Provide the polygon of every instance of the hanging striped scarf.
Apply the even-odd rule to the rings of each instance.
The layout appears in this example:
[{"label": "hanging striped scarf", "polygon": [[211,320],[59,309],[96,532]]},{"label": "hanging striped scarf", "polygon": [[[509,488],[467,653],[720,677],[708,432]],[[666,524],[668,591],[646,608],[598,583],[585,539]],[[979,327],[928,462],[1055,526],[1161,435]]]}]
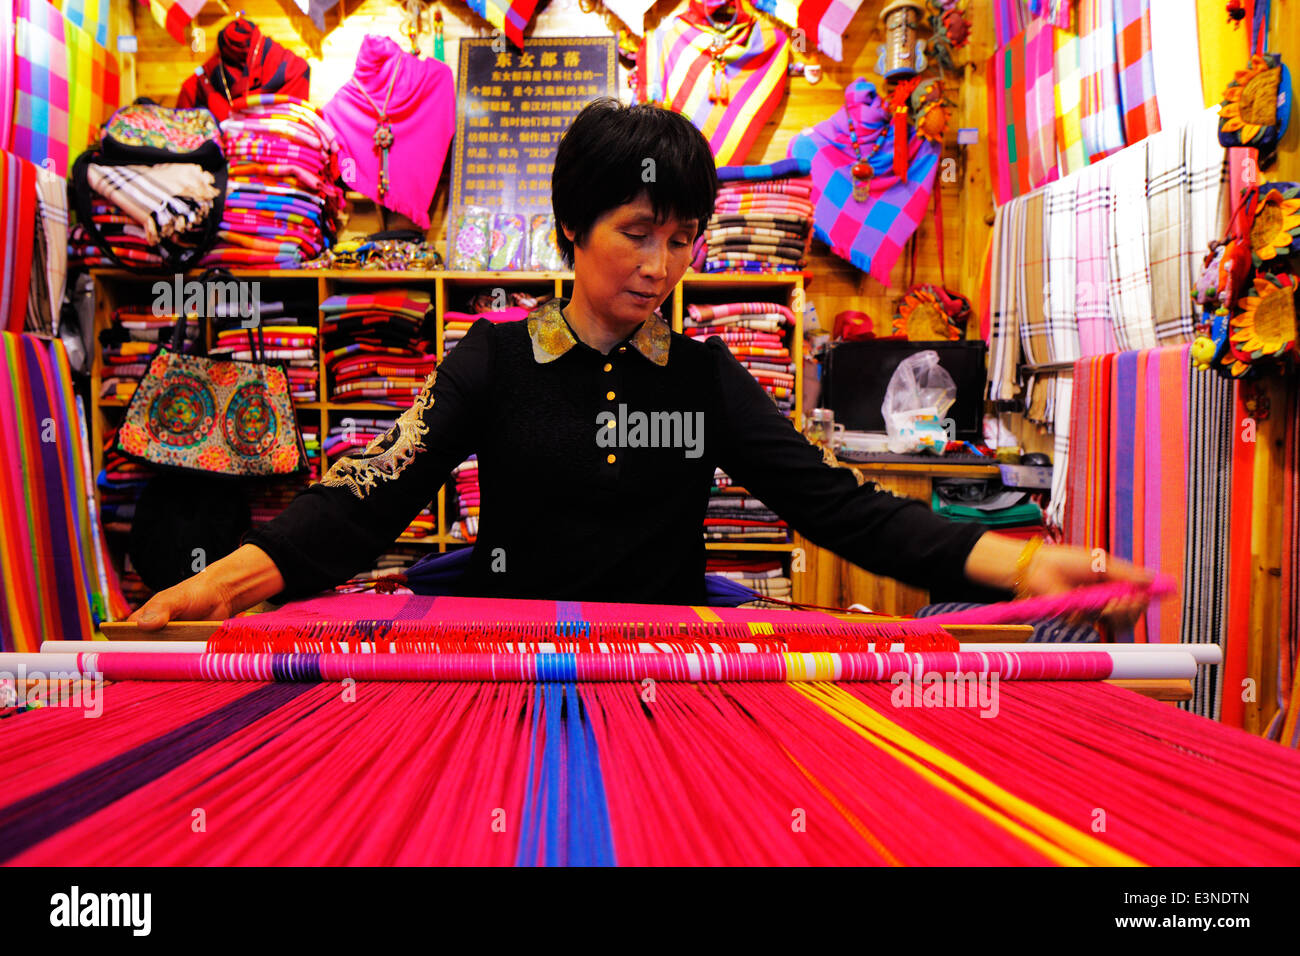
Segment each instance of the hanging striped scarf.
[{"label": "hanging striped scarf", "polygon": [[44,0],[18,0],[15,39],[17,63],[16,94],[11,145],[12,152],[38,165],[46,165],[59,175],[66,176],[68,171],[69,96],[68,77],[68,56],[65,44],[65,22],[59,11]]},{"label": "hanging striped scarf", "polygon": [[[73,639],[90,639],[92,624],[90,610],[93,553],[86,550],[91,541],[84,464],[80,456],[85,447],[74,402],[67,357],[61,342],[46,343],[32,337],[0,333],[0,438],[7,452],[0,459],[0,569],[0,633],[4,650],[36,650],[42,641],[66,634]],[[41,440],[50,422],[59,441]]]},{"label": "hanging striped scarf", "polygon": [[142,5],[148,6],[155,22],[164,29],[178,43],[185,44],[189,42],[186,32],[189,25],[206,4],[206,0],[139,0]]},{"label": "hanging striped scarf", "polygon": [[1147,143],[1142,140],[1107,159],[1111,184],[1109,290],[1111,320],[1117,346],[1123,350],[1153,348],[1156,343],[1152,306],[1150,263],[1150,223],[1147,204]]},{"label": "hanging striped scarf", "polygon": [[1084,148],[1081,125],[1081,96],[1082,82],[1079,60],[1079,43],[1077,35],[1067,30],[1057,29],[1054,33],[1055,52],[1054,95],[1056,144],[1061,176],[1073,173],[1087,165],[1088,158]]},{"label": "hanging striped scarf", "polygon": [[6,95],[0,96],[0,150],[11,150],[11,140],[14,115],[14,97],[7,92],[15,89],[17,80],[17,68],[15,30],[15,13],[13,0],[0,0],[0,90],[6,91]]},{"label": "hanging striped scarf", "polygon": [[22,331],[26,314],[30,273],[33,262],[33,246],[36,218],[36,176],[38,167],[24,159],[7,152],[0,152],[0,270],[0,330]]},{"label": "hanging striped scarf", "polygon": [[1055,89],[1054,84],[1055,28],[1041,21],[1034,21],[1025,33],[1025,78],[1028,161],[1028,171],[1031,188],[1037,188],[1059,177],[1055,126]]},{"label": "hanging striped scarf", "polygon": [[523,49],[524,44],[523,32],[533,17],[537,4],[537,0],[472,0],[467,0],[470,9],[503,33],[518,48]]},{"label": "hanging striped scarf", "polygon": [[1113,0],[1079,0],[1079,57],[1082,80],[1081,127],[1085,151],[1091,162],[1125,146],[1120,108]]},{"label": "hanging striped scarf", "polygon": [[[646,97],[686,116],[707,136],[718,165],[742,163],[785,92],[790,51],[788,35],[767,20],[760,20],[746,0],[736,0],[736,21],[724,29],[709,19],[708,3],[716,9],[716,0],[691,0],[690,8],[680,16],[669,19],[647,38],[644,56]],[[727,44],[720,54],[730,102],[710,102],[709,96],[714,74],[710,49],[716,44]]]},{"label": "hanging striped scarf", "polygon": [[1161,120],[1156,102],[1156,89],[1153,63],[1149,0],[1115,0],[1117,65],[1119,78],[1120,103],[1124,122],[1125,136],[1128,143],[1134,143],[1161,129]]}]

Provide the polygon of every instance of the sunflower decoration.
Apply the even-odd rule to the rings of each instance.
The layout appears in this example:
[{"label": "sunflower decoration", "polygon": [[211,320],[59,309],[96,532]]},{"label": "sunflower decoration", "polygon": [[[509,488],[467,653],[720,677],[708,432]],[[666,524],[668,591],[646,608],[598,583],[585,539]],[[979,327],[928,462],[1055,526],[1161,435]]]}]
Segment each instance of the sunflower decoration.
[{"label": "sunflower decoration", "polygon": [[1278,124],[1278,94],[1282,81],[1281,57],[1277,54],[1257,54],[1252,56],[1248,67],[1237,72],[1225,92],[1220,112],[1220,134],[1234,133],[1238,133],[1238,140],[1230,145],[1250,145],[1263,138],[1265,132]]},{"label": "sunflower decoration", "polygon": [[932,79],[921,85],[914,92],[909,100],[918,134],[927,141],[941,144],[945,136],[952,108],[956,105],[946,98],[942,83],[937,79]]},{"label": "sunflower decoration", "polygon": [[1230,321],[1229,350],[1221,359],[1231,377],[1240,377],[1254,361],[1270,357],[1280,357],[1295,349],[1297,333],[1295,305],[1296,278],[1289,274],[1273,275],[1263,273],[1255,275],[1254,284],[1255,295],[1242,297],[1241,301],[1242,311]]},{"label": "sunflower decoration", "polygon": [[1300,249],[1300,185],[1293,183],[1273,183],[1262,186],[1253,214],[1253,223],[1250,234],[1250,244],[1254,264],[1258,267],[1266,263],[1277,265],[1276,260],[1288,257]]},{"label": "sunflower decoration", "polygon": [[954,341],[962,338],[971,312],[970,303],[964,297],[933,286],[923,285],[914,288],[901,298],[893,322],[894,335],[905,335],[908,341]]}]

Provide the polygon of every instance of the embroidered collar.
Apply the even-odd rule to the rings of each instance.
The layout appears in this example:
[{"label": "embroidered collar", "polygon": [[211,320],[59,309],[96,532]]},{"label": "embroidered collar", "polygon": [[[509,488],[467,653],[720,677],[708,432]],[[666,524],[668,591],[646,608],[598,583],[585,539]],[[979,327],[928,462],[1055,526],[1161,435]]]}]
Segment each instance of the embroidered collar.
[{"label": "embroidered collar", "polygon": [[[533,345],[534,358],[540,364],[551,362],[568,352],[578,341],[561,312],[569,300],[553,298],[530,313],[527,319],[527,329]],[[639,327],[628,342],[645,357],[662,368],[667,363],[671,338],[671,330],[668,323],[656,312]]]}]

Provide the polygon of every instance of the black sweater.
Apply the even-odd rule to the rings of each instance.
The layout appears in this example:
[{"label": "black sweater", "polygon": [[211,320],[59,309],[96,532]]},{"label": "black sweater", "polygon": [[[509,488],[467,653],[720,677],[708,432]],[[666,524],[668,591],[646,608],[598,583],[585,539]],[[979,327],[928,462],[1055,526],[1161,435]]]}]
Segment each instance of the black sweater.
[{"label": "black sweater", "polygon": [[926,504],[882,491],[807,442],[718,338],[700,342],[670,331],[657,315],[606,356],[578,341],[559,311],[565,300],[552,300],[523,321],[497,324],[480,319],[430,377],[420,397],[385,436],[360,453],[341,459],[269,524],[243,537],[270,555],[287,583],[280,601],[324,590],[369,567],[435,495],[458,463],[477,452],[481,495],[479,532],[460,593],[479,596],[680,604],[703,604],[705,552],[701,529],[717,465],[814,543],[868,570],[922,587],[944,588],[964,582],[963,565],[984,526],[951,522],[934,514]]}]

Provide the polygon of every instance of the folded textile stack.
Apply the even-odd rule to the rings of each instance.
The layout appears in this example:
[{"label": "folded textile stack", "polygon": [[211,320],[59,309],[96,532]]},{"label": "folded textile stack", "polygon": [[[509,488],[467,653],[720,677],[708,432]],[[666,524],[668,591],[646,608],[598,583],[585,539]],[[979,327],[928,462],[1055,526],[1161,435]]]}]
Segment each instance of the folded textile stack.
[{"label": "folded textile stack", "polygon": [[311,403],[319,400],[319,377],[316,326],[302,324],[292,316],[285,316],[284,302],[260,303],[261,330],[243,328],[238,317],[216,319],[216,340],[210,353],[213,357],[244,361],[260,360],[263,356],[268,362],[283,364],[288,375],[291,399],[296,403]]},{"label": "folded textile stack", "polygon": [[[128,264],[146,267],[160,267],[163,263],[162,258],[148,240],[144,228],[107,200],[97,198],[91,201],[92,216],[101,234],[114,253]],[[107,256],[91,238],[82,224],[78,223],[69,231],[69,266],[118,268],[117,263]]]},{"label": "folded textile stack", "polygon": [[201,265],[253,268],[296,268],[331,245],[342,221],[343,192],[335,183],[339,173],[336,136],[318,111],[306,101],[278,94],[255,94],[235,99],[229,117],[221,123],[223,146],[229,165],[227,191],[218,242],[202,259]]},{"label": "folded textile stack", "polygon": [[950,478],[935,480],[932,495],[932,509],[938,514],[957,522],[976,522],[997,528],[999,532],[1012,537],[1027,538],[1045,534],[1044,512],[1029,492],[1005,488],[998,479],[976,479]]},{"label": "folded textile stack", "polygon": [[150,166],[140,165],[105,166],[92,163],[87,168],[87,185],[143,230],[148,245],[157,246],[163,238],[184,244],[186,234],[202,227],[219,193],[212,173],[193,163],[164,163]]},{"label": "folded textile stack", "polygon": [[716,469],[704,523],[705,540],[770,541],[787,541],[789,536],[789,526],[758,499],[743,488],[735,485],[722,469]]},{"label": "folded textile stack", "polygon": [[249,486],[248,500],[252,524],[257,527],[270,521],[282,512],[308,484],[317,480],[321,473],[321,441],[318,427],[299,426],[307,456],[308,470],[301,475],[253,483]]},{"label": "folded textile stack", "polygon": [[349,416],[333,422],[323,444],[323,451],[331,464],[340,458],[355,452],[362,451],[373,441],[383,436],[393,425],[393,419],[365,418]]},{"label": "folded textile stack", "polygon": [[449,311],[444,312],[443,331],[443,356],[445,357],[468,332],[474,323],[480,319],[485,318],[495,323],[521,320],[527,317],[529,309],[517,306],[495,311],[476,313]]},{"label": "folded textile stack", "polygon": [[[336,586],[335,592],[346,593],[374,590],[374,580],[402,573],[427,553],[427,549],[422,547],[402,547],[398,546],[388,550],[378,557],[373,568],[356,574],[346,583]],[[399,585],[393,588],[392,593],[411,594],[410,589]]]},{"label": "folded textile stack", "polygon": [[470,543],[475,543],[477,536],[479,518],[475,516],[466,518],[453,522],[447,534],[452,538]]},{"label": "folded textile stack", "polygon": [[[100,400],[129,401],[145,372],[148,359],[161,342],[170,343],[177,318],[173,315],[156,316],[151,308],[143,306],[122,306],[115,310],[109,326],[99,332],[102,358]],[[187,323],[185,352],[194,352],[201,330],[197,323]]]},{"label": "folded textile stack", "polygon": [[124,535],[129,533],[134,517],[135,503],[145,486],[155,473],[150,467],[131,460],[115,449],[115,433],[111,433],[105,441],[102,466],[96,480],[100,495],[100,520],[105,531]]},{"label": "folded textile stack", "polygon": [[[456,506],[457,524],[472,518],[475,522],[473,534],[477,533],[477,519],[480,513],[480,493],[478,477],[478,465],[476,455],[471,455],[467,460],[454,468],[452,472],[456,497]],[[461,534],[467,536],[467,540],[472,540],[466,528],[462,527]]]},{"label": "folded textile stack", "polygon": [[764,557],[751,552],[747,555],[738,553],[733,555],[710,554],[706,562],[706,573],[718,574],[751,588],[761,595],[787,601],[792,600],[792,581],[786,572],[781,559]]},{"label": "folded textile stack", "polygon": [[813,216],[812,187],[806,162],[788,158],[773,164],[754,166],[724,166],[717,169],[720,186],[713,214],[704,233],[706,255],[701,272],[771,272],[800,271],[806,266],[811,241]]},{"label": "folded textile stack", "polygon": [[684,333],[689,337],[702,339],[715,335],[723,339],[738,360],[764,388],[784,414],[792,417],[795,401],[795,367],[785,340],[786,333],[794,325],[794,313],[789,307],[770,302],[744,302],[715,305],[689,305],[684,320]]},{"label": "folded textile stack", "polygon": [[436,366],[432,337],[421,334],[430,307],[428,292],[405,290],[385,290],[377,293],[338,294],[330,297],[321,304],[321,326],[330,400],[334,402],[375,402],[405,408],[418,396],[425,382]]}]

